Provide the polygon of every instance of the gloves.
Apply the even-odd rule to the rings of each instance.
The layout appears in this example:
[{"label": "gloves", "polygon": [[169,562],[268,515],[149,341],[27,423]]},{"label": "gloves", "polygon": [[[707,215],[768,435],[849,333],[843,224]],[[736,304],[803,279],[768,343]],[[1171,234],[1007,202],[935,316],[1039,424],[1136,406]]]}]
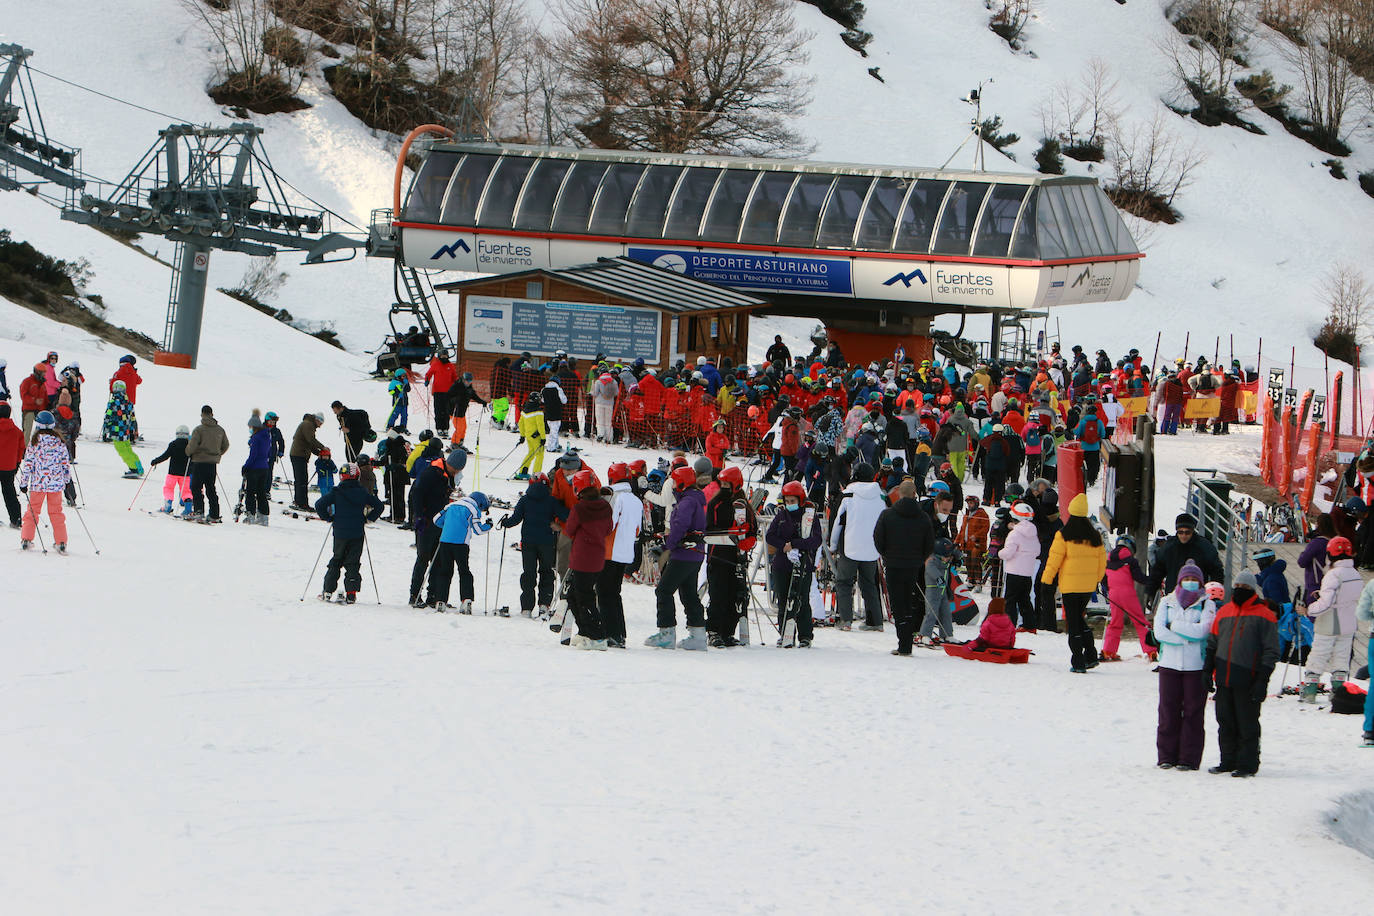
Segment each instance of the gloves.
[{"label": "gloves", "polygon": [[505,528],[510,527],[510,514],[508,513],[503,515],[500,519],[498,523],[501,527]]},{"label": "gloves", "polygon": [[800,562],[800,552],[796,549],[790,549],[786,555],[789,561],[795,565]]},{"label": "gloves", "polygon": [[28,489],[27,485],[22,485],[18,488],[20,492],[26,494],[28,493]]},{"label": "gloves", "polygon": [[1250,699],[1256,703],[1263,703],[1267,696],[1267,685],[1271,671],[1258,674],[1252,684],[1250,692]]}]

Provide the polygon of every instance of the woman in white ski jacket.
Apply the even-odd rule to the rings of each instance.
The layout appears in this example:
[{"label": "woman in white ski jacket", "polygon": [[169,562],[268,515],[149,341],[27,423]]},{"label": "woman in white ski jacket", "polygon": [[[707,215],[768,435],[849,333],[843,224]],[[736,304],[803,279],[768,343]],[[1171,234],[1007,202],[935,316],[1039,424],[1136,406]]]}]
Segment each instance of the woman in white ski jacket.
[{"label": "woman in white ski jacket", "polygon": [[1322,673],[1330,672],[1333,692],[1340,689],[1348,677],[1356,625],[1356,611],[1364,585],[1361,575],[1354,567],[1354,552],[1352,543],[1345,537],[1337,536],[1328,541],[1327,552],[1330,564],[1324,576],[1316,599],[1304,609],[1300,608],[1298,612],[1314,620],[1314,640],[1305,666],[1302,701],[1315,704]]},{"label": "woman in white ski jacket", "polygon": [[1153,633],[1159,645],[1159,696],[1157,734],[1157,766],[1195,771],[1200,765],[1205,744],[1205,714],[1207,694],[1207,679],[1203,671],[1206,643],[1217,609],[1215,602],[1209,599],[1203,587],[1203,572],[1189,560],[1180,571],[1176,589],[1161,601],[1153,623]]}]

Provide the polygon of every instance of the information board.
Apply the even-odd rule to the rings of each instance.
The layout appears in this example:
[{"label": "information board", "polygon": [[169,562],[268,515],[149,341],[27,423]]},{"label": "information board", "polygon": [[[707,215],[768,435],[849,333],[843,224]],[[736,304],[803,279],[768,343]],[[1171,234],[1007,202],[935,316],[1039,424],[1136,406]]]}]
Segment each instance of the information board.
[{"label": "information board", "polygon": [[571,356],[589,359],[603,353],[607,358],[629,360],[640,357],[650,364],[659,364],[662,312],[651,309],[594,304],[469,296],[465,305],[463,337],[465,349],[483,352],[549,354],[562,349]]}]

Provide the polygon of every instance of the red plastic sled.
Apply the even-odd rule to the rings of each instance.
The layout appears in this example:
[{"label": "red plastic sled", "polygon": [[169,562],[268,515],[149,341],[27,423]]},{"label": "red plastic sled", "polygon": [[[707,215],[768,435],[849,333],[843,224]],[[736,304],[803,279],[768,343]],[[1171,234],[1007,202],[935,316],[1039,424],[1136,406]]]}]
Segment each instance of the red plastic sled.
[{"label": "red plastic sled", "polygon": [[958,644],[944,643],[943,648],[947,655],[984,662],[1000,664],[1027,664],[1033,650],[1022,648],[987,648],[979,650],[974,650]]}]

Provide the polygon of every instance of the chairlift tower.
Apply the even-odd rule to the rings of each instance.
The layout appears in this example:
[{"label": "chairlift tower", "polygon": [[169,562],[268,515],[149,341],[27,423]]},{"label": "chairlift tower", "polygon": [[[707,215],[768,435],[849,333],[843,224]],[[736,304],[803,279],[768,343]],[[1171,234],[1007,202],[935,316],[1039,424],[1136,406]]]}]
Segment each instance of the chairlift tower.
[{"label": "chairlift tower", "polygon": [[16,173],[22,171],[70,190],[79,190],[86,184],[80,176],[80,150],[54,141],[47,135],[27,62],[34,52],[16,44],[0,44],[0,190],[20,190],[23,186]]}]

